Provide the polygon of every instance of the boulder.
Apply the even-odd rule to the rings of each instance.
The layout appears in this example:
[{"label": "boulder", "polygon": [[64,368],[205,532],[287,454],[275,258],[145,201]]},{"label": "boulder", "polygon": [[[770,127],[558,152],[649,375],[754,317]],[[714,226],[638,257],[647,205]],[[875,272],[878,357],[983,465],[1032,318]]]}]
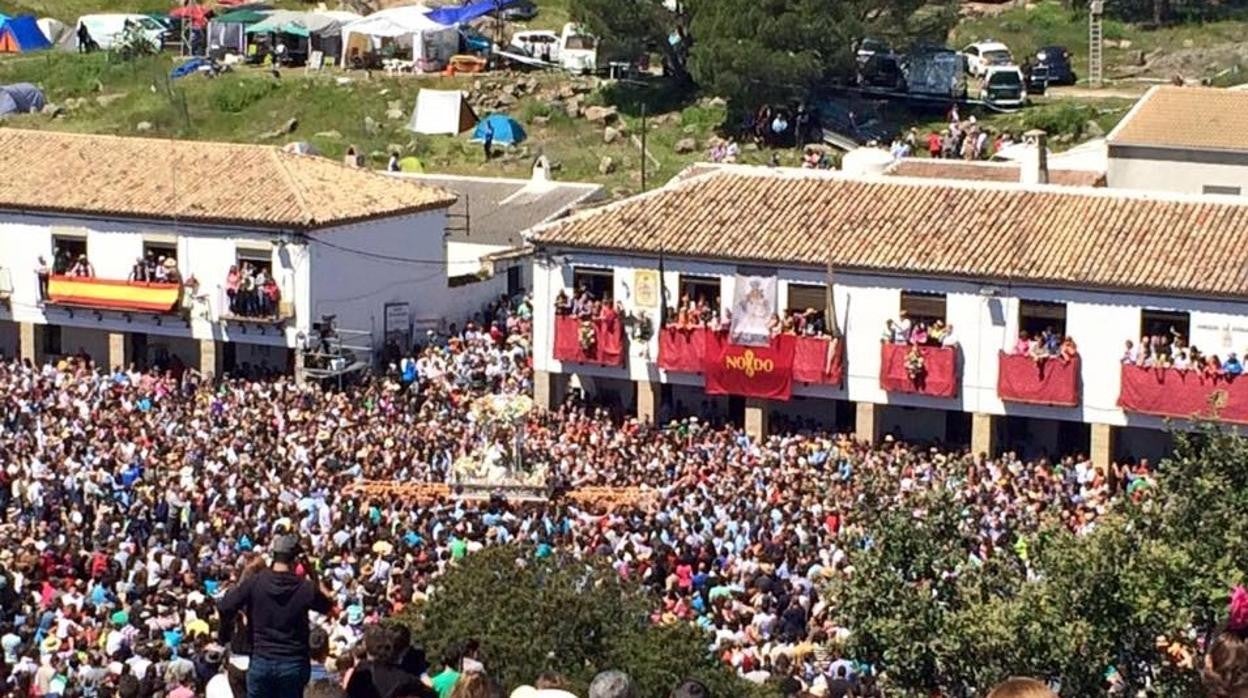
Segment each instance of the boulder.
[{"label": "boulder", "polygon": [[49,102],[44,105],[41,111],[42,114],[47,115],[52,118],[55,118],[62,115],[66,111],[66,107]]},{"label": "boulder", "polygon": [[404,106],[402,100],[391,100],[387,102],[387,110],[402,110]]},{"label": "boulder", "polygon": [[388,109],[385,114],[386,118],[390,120],[401,120],[406,118],[406,112],[401,109]]},{"label": "boulder", "polygon": [[153,129],[153,125],[149,122],[143,121],[136,124],[135,129],[136,132],[144,133],[149,132]]},{"label": "boulder", "polygon": [[365,116],[363,123],[363,127],[365,132],[370,135],[376,135],[380,130],[377,122],[370,116]]},{"label": "boulder", "polygon": [[610,126],[606,126],[603,132],[603,142],[606,144],[610,144],[615,142],[622,136],[619,130]]},{"label": "boulder", "polygon": [[533,126],[546,126],[550,121],[550,116],[545,116],[539,115],[532,118],[530,122]]},{"label": "boulder", "polygon": [[579,99],[572,99],[563,103],[564,110],[568,117],[575,119],[581,114],[581,104]]},{"label": "boulder", "polygon": [[1085,123],[1083,130],[1083,134],[1091,138],[1099,138],[1105,136],[1105,131],[1096,121],[1090,120]]},{"label": "boulder", "polygon": [[694,152],[697,148],[696,140],[692,138],[682,138],[675,143],[674,148],[675,152],[681,154],[686,154]]},{"label": "boulder", "polygon": [[113,93],[115,94],[98,95],[95,100],[98,105],[102,107],[106,107],[117,101],[126,98],[126,93]]},{"label": "boulder", "polygon": [[314,133],[314,137],[328,140],[338,140],[343,138],[342,134],[336,130],[331,130]]},{"label": "boulder", "polygon": [[597,171],[602,175],[608,175],[613,173],[616,169],[616,162],[611,156],[601,156]]},{"label": "boulder", "polygon": [[558,89],[557,96],[562,99],[572,99],[578,94],[574,87],[569,84],[563,84]]},{"label": "boulder", "polygon": [[707,101],[707,106],[714,108],[727,108],[727,102],[724,98],[720,97],[712,97]]},{"label": "boulder", "polygon": [[612,123],[618,119],[618,111],[616,107],[612,106],[591,106],[584,109],[584,118],[592,123],[607,124]]}]

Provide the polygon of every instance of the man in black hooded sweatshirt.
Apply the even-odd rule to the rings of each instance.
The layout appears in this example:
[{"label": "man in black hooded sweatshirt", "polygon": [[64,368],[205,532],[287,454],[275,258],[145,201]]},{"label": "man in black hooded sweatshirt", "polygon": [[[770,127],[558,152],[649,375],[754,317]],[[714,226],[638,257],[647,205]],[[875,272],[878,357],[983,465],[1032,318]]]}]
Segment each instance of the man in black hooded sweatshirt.
[{"label": "man in black hooded sweatshirt", "polygon": [[235,614],[241,611],[247,615],[247,632],[251,635],[252,649],[247,676],[247,698],[300,698],[310,677],[309,623],[308,612],[313,610],[326,615],[333,606],[326,588],[294,573],[293,568],[299,541],[292,535],[276,535],[271,548],[272,566],[250,576],[228,592],[218,603],[222,623],[232,623]]}]

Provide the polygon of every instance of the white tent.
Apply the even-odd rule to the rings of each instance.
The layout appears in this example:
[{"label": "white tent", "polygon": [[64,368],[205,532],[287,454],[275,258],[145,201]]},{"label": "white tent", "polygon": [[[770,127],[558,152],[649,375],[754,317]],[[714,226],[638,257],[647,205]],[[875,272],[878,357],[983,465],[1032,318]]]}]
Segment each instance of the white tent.
[{"label": "white tent", "polygon": [[471,129],[476,125],[478,119],[462,92],[458,90],[443,90],[421,89],[417,97],[415,109],[408,126],[411,131],[424,134],[443,134],[456,135]]},{"label": "white tent", "polygon": [[458,30],[454,27],[439,24],[425,16],[429,9],[421,5],[408,5],[379,11],[342,27],[342,65],[350,65],[349,56],[382,49],[383,43],[392,43],[404,50],[399,54],[412,61],[415,68],[423,72],[431,72],[441,70],[458,49]]}]

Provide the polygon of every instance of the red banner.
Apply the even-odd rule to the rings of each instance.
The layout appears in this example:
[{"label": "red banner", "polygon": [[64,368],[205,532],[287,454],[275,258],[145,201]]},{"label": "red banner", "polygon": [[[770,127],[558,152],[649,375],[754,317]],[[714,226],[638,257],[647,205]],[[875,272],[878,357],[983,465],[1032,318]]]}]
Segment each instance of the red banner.
[{"label": "red banner", "polygon": [[[562,361],[603,365],[608,366],[622,366],[624,361],[622,324],[619,319],[582,321],[570,316],[556,316],[553,358]],[[583,342],[582,329],[586,334]]]},{"label": "red banner", "polygon": [[1166,368],[1146,368],[1123,364],[1121,371],[1121,388],[1118,405],[1125,410],[1147,414],[1179,418],[1204,418],[1237,423],[1248,423],[1248,377],[1205,376],[1201,371]]},{"label": "red banner", "polygon": [[679,328],[672,325],[661,329],[659,336],[659,347],[658,364],[661,369],[668,371],[699,373],[703,371],[706,336],[712,332],[705,328]]},{"label": "red banner", "polygon": [[[881,347],[880,386],[886,391],[911,393],[950,398],[958,395],[959,382],[956,347],[915,346],[884,342]],[[912,349],[917,351],[914,362],[908,359]]]},{"label": "red banner", "polygon": [[728,394],[788,401],[791,395],[795,344],[796,337],[792,335],[782,335],[772,338],[767,347],[755,347],[730,344],[726,333],[709,333],[705,335],[704,369],[706,380],[706,393],[716,395]]},{"label": "red banner", "polygon": [[808,337],[796,336],[793,373],[795,380],[804,383],[840,386],[843,381],[843,340],[814,337]]},{"label": "red banner", "polygon": [[1079,402],[1080,360],[1078,356],[1069,361],[1058,358],[1048,358],[1037,360],[1030,356],[999,352],[999,370],[997,386],[998,396],[1003,400],[1026,403],[1059,406],[1077,406]]}]

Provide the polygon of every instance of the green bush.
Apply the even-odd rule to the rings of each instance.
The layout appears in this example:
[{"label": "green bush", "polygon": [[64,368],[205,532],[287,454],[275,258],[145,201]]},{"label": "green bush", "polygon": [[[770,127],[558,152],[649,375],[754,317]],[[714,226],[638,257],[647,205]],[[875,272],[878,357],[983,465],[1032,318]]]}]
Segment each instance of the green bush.
[{"label": "green bush", "polygon": [[621,580],[614,570],[558,554],[540,560],[517,546],[497,546],[469,556],[439,582],[438,588],[426,604],[403,617],[432,658],[439,657],[444,649],[474,637],[481,642],[481,655],[489,674],[509,691],[522,684],[531,684],[542,671],[561,673],[573,683],[573,691],[581,696],[596,673],[613,668],[626,672],[636,682],[638,696],[664,696],[683,679],[693,677],[706,683],[714,696],[750,697],[767,695],[739,678],[707,653],[709,637],[692,625],[654,626],[645,620],[657,600],[641,587]]},{"label": "green bush", "polygon": [[1027,110],[1023,115],[1022,124],[1024,130],[1041,129],[1051,136],[1067,134],[1077,137],[1081,136],[1087,122],[1096,118],[1097,114],[1096,109],[1091,106],[1066,102],[1054,105],[1048,105]]},{"label": "green bush", "polygon": [[238,81],[222,81],[212,95],[212,103],[219,111],[235,114],[240,113],[267,97],[276,87],[275,83],[264,80],[240,80]]},{"label": "green bush", "polygon": [[526,103],[521,110],[521,119],[527,124],[531,124],[536,117],[550,117],[553,110],[549,103],[541,101],[534,100]]}]

